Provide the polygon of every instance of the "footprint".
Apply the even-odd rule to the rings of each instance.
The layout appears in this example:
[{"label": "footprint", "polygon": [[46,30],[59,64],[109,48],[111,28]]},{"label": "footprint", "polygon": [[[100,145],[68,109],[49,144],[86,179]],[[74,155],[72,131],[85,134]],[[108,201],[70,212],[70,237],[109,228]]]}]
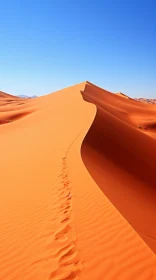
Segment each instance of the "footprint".
[{"label": "footprint", "polygon": [[65,228],[64,228],[57,233],[55,234],[55,238],[56,240],[61,236],[71,230],[73,228],[69,225],[66,225]]},{"label": "footprint", "polygon": [[63,223],[64,223],[69,221],[69,217],[68,217],[64,219],[60,222]]},{"label": "footprint", "polygon": [[76,272],[71,272],[70,275],[64,278],[58,280],[73,280],[77,278],[77,276]]},{"label": "footprint", "polygon": [[70,250],[69,251],[69,252],[65,254],[65,255],[61,257],[60,262],[64,264],[64,265],[71,264],[78,262],[78,255],[74,248]]},{"label": "footprint", "polygon": [[57,239],[58,242],[62,243],[68,241],[68,236],[67,235],[63,235],[58,238]]}]

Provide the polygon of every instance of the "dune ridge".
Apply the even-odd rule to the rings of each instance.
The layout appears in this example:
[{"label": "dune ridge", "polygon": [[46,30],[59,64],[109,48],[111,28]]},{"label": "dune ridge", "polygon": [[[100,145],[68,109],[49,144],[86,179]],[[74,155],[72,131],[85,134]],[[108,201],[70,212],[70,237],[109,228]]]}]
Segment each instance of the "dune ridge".
[{"label": "dune ridge", "polygon": [[126,95],[120,92],[115,94],[121,97],[123,97],[128,99],[130,98]]},{"label": "dune ridge", "polygon": [[[106,196],[95,182],[95,178],[89,168],[90,158],[92,150],[88,149],[88,138],[98,116],[98,106],[82,100],[88,96],[92,96],[93,88],[97,92],[96,97],[100,99],[98,92],[99,88],[87,82],[79,84],[33,100],[25,100],[21,106],[13,104],[2,106],[5,113],[9,115],[13,112],[17,114],[30,112],[27,116],[8,123],[3,123],[0,127],[0,145],[1,159],[0,163],[1,173],[1,184],[0,195],[1,199],[0,212],[1,229],[0,234],[1,241],[0,248],[0,278],[7,280],[75,280],[80,279],[85,280],[114,279],[125,280],[136,279],[141,280],[156,279],[156,259],[155,255],[118,211]],[[117,112],[118,116],[126,114],[125,103]],[[112,111],[107,116],[112,115],[114,108],[114,103],[105,109]],[[134,128],[135,124],[127,126],[139,131],[142,136],[146,134],[138,129]],[[95,155],[93,159],[98,167],[99,163]],[[113,94],[106,92],[109,97]],[[88,160],[86,165],[86,156]],[[150,139],[154,140],[150,135]]]},{"label": "dune ridge", "polygon": [[0,100],[1,98],[5,99],[3,98],[7,99],[5,98],[10,99],[16,100],[14,99],[18,100],[21,99],[17,96],[16,96],[6,93],[2,91],[0,91]]}]

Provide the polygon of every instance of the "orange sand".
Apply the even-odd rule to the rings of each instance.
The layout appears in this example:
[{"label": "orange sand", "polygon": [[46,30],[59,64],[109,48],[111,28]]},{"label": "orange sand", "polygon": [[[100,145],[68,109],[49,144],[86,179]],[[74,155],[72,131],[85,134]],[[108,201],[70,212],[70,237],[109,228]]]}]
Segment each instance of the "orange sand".
[{"label": "orange sand", "polygon": [[[1,184],[0,193],[1,201],[0,222],[1,226],[0,235],[0,279],[7,280],[78,280],[104,280],[156,279],[156,258],[149,246],[154,250],[156,244],[152,238],[147,239],[147,235],[155,237],[154,219],[155,207],[154,171],[156,158],[155,153],[155,128],[151,129],[156,113],[156,107],[114,95],[86,82],[36,99],[22,99],[0,93],[0,156]],[[142,123],[146,123],[147,129],[137,127]],[[96,105],[91,104],[85,101],[93,102]],[[83,165],[83,160],[87,168]]]}]

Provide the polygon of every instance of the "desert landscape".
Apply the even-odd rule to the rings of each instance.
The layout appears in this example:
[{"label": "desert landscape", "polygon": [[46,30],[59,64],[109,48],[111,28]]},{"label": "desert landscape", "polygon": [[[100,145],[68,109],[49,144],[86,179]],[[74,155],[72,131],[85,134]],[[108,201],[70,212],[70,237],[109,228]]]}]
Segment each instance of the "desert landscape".
[{"label": "desert landscape", "polygon": [[135,100],[122,93],[112,93],[87,81],[37,98],[23,98],[0,92],[0,156],[1,183],[0,194],[1,199],[0,208],[0,221],[1,225],[0,236],[0,280],[104,280],[152,280],[156,279],[156,228],[155,224],[156,202],[155,176],[156,172],[156,105],[146,100]]}]

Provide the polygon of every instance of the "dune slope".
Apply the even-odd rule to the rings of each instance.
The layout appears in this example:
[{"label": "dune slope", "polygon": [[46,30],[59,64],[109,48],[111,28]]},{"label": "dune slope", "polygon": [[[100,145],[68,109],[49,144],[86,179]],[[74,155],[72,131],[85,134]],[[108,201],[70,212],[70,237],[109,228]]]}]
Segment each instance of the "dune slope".
[{"label": "dune slope", "polygon": [[97,114],[93,123],[82,145],[82,157],[87,168],[95,181],[104,193],[126,219],[140,235],[143,239],[151,248],[156,253],[156,227],[154,223],[156,212],[156,147],[155,134],[156,106],[137,102],[131,99],[126,99],[99,88],[87,82],[85,89],[82,93],[84,100],[92,103],[97,106]]},{"label": "dune slope", "polygon": [[[80,151],[83,139],[89,137],[87,133],[92,123],[94,124],[98,115],[98,110],[96,106],[83,100],[81,92],[88,92],[88,83],[82,83],[36,99],[25,100],[16,99],[9,105],[2,103],[0,107],[0,155],[1,182],[0,195],[1,200],[0,207],[0,222],[1,226],[0,235],[0,279],[9,280],[88,280],[92,279],[121,280],[139,279],[141,280],[156,279],[156,259],[155,255],[109,200],[94,181],[83,164]],[[93,90],[89,87],[90,95]],[[96,156],[94,163],[98,163]],[[84,148],[83,144],[82,153]]]}]

